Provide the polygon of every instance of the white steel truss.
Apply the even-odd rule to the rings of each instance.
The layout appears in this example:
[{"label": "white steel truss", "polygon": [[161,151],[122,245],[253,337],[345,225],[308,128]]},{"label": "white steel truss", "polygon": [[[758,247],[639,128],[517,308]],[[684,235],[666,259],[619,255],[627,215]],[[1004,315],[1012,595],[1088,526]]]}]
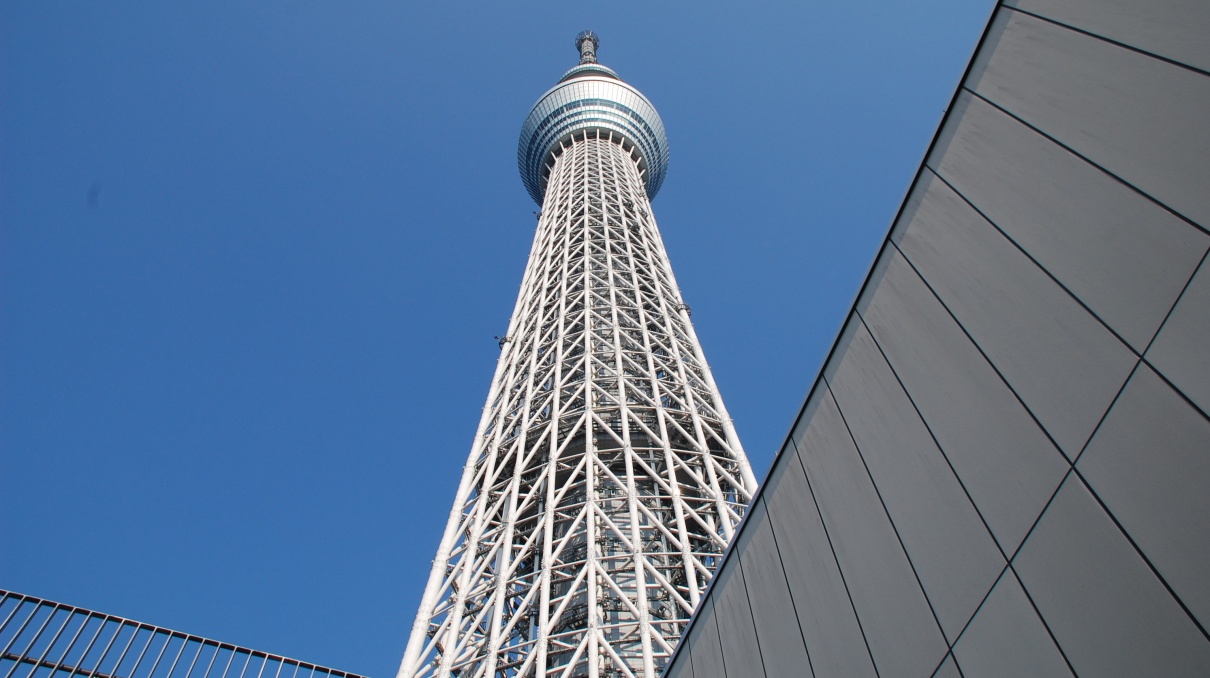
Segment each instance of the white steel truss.
[{"label": "white steel truss", "polygon": [[563,140],[555,150],[533,247],[483,414],[398,676],[654,677],[659,674],[697,604],[757,485],[703,356],[653,218],[637,151],[629,140],[604,130],[589,128]]}]

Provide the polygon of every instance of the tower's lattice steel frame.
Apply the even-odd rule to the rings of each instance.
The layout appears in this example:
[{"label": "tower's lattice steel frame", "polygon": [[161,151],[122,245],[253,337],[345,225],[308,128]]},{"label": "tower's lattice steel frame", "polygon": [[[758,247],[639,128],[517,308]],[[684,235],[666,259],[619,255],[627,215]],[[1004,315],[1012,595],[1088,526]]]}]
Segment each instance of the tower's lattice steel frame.
[{"label": "tower's lattice steel frame", "polygon": [[536,104],[522,134],[519,155],[523,180],[542,208],[523,282],[481,420],[401,666],[400,676],[587,676],[656,676],[670,655],[757,485],[701,350],[651,212],[649,199],[659,187],[667,162],[667,146],[659,116],[643,96],[595,61],[596,37],[586,32],[577,39],[582,61]]}]

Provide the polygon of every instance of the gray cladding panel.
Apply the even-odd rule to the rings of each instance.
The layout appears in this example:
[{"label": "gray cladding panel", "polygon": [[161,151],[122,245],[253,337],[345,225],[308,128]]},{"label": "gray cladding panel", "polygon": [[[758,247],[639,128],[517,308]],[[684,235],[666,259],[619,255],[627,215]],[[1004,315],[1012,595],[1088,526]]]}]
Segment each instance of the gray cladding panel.
[{"label": "gray cladding panel", "polygon": [[933,169],[1140,353],[1151,341],[1210,242],[1210,238],[1129,187],[987,103],[963,91],[954,111],[957,122],[948,125],[928,163]]},{"label": "gray cladding panel", "polygon": [[1007,4],[1133,47],[1198,68],[1210,72],[1210,3],[1200,0],[1104,0],[1006,0]]},{"label": "gray cladding panel", "polygon": [[[737,548],[741,563],[762,658],[767,676],[811,676],[810,663],[799,626],[792,596],[788,586],[780,555],[765,506],[765,499],[760,499],[750,508]],[[813,546],[830,553],[825,542]]]},{"label": "gray cladding panel", "polygon": [[696,678],[694,677],[690,642],[686,639],[682,639],[679,654],[673,663],[669,664],[662,675],[665,678]]},{"label": "gray cladding panel", "polygon": [[947,462],[864,326],[858,325],[845,357],[830,386],[876,487],[948,638],[954,641],[998,577],[1006,562]]},{"label": "gray cladding panel", "polygon": [[[799,460],[793,448],[788,445],[779,457],[763,489],[768,512],[814,672],[817,678],[856,676],[875,676],[875,671],[859,625]],[[805,418],[812,415],[813,409],[809,406]]]},{"label": "gray cladding panel", "polygon": [[966,86],[1205,228],[1210,222],[1210,162],[1210,126],[1205,123],[1210,106],[1210,80],[1205,75],[1012,10],[999,12],[988,44],[981,52]]},{"label": "gray cladding panel", "polygon": [[[810,420],[801,420],[793,435],[822,516],[880,676],[916,676],[932,671],[946,651],[946,644],[858,452],[854,446],[840,412],[830,394],[820,395],[818,406]],[[844,355],[839,372],[845,371],[852,354]],[[862,364],[853,364],[851,369],[865,369]]]},{"label": "gray cladding panel", "polygon": [[973,676],[996,678],[1071,676],[1070,670],[1012,572],[1006,570],[954,648],[954,653],[964,671]]},{"label": "gray cladding panel", "polygon": [[898,253],[892,251],[880,265],[882,277],[860,303],[864,320],[981,513],[1006,553],[1014,552],[1065,475],[1069,465],[1017,399],[917,275]]},{"label": "gray cladding panel", "polygon": [[1074,474],[1069,476],[1013,563],[1017,573],[1077,674],[1095,676],[1205,676],[1210,663],[1210,644]]},{"label": "gray cladding panel", "polygon": [[961,678],[962,674],[958,669],[957,665],[952,656],[947,656],[944,661],[933,675],[933,678]]},{"label": "gray cladding panel", "polygon": [[1210,627],[1210,538],[1210,427],[1210,423],[1145,365],[1140,365],[1077,465],[1078,469],[1130,537],[1204,627]]},{"label": "gray cladding panel", "polygon": [[1128,348],[944,183],[927,173],[916,187],[919,205],[906,226],[898,226],[892,237],[909,260],[1064,451],[1072,459],[1080,450],[1132,369],[1135,358]]},{"label": "gray cladding panel", "polygon": [[[1205,265],[1180,292],[1210,245],[1210,3],[1203,0],[1008,0],[997,12],[953,107],[857,307],[769,477],[728,563],[691,628],[673,676],[724,677],[724,651],[747,666],[753,633],[767,675],[866,676],[919,675],[1066,675],[1069,664],[1077,675],[1210,675],[1210,642],[1195,620],[1210,616],[1207,533],[1210,497],[1210,268]],[[987,574],[989,543],[949,482],[956,478],[1003,552],[1017,554],[947,655],[939,622],[950,635]],[[739,593],[745,591],[752,623],[745,629]],[[715,606],[726,616],[721,643]],[[1126,386],[1142,350],[1146,360]],[[1076,473],[1067,464],[1084,450]]]},{"label": "gray cladding panel", "polygon": [[718,628],[711,598],[707,597],[700,602],[698,611],[691,630],[689,639],[694,678],[727,678],[724,665]]},{"label": "gray cladding panel", "polygon": [[1210,267],[1203,263],[1183,295],[1146,355],[1147,360],[1205,413],[1210,413],[1210,314]]},{"label": "gray cladding panel", "polygon": [[[750,608],[742,567],[730,566],[719,571],[712,595],[717,622],[720,632],[723,657],[728,676],[759,676],[764,674],[753,618]],[[738,564],[737,554],[733,553],[728,561]]]}]

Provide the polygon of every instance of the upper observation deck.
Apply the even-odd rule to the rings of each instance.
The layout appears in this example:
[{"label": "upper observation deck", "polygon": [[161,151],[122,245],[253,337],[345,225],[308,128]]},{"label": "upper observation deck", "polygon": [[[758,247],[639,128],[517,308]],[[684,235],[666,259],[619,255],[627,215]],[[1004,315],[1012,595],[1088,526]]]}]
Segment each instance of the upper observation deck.
[{"label": "upper observation deck", "polygon": [[641,92],[620,79],[614,71],[596,62],[596,51],[599,41],[594,33],[586,31],[577,36],[576,46],[580,53],[580,64],[566,72],[558,83],[539,98],[523,124],[518,146],[518,162],[520,174],[528,192],[541,205],[556,151],[575,134],[590,130],[609,131],[634,145],[649,200],[655,196],[663,182],[668,166],[668,144],[663,124],[655,108]]}]

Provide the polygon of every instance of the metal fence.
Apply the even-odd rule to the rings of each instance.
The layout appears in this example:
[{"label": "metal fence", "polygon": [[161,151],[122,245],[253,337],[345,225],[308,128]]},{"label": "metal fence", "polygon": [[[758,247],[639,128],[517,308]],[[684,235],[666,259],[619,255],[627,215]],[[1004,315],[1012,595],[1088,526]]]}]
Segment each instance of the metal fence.
[{"label": "metal fence", "polygon": [[94,611],[0,589],[0,678],[72,678],[77,675],[101,678],[365,678],[358,675]]}]

